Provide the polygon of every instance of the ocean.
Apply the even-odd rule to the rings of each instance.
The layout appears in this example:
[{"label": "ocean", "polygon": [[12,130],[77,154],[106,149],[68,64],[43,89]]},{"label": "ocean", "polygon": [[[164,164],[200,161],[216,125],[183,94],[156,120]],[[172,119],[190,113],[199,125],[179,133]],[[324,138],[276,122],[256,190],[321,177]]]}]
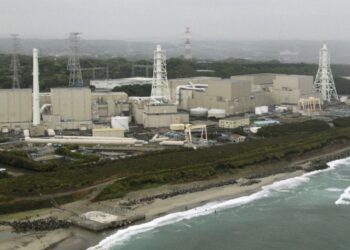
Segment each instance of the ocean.
[{"label": "ocean", "polygon": [[329,168],[325,170],[315,171],[302,176],[276,182],[251,195],[220,202],[211,203],[189,210],[166,215],[148,222],[120,230],[103,240],[96,246],[89,249],[130,250],[225,250],[239,249],[278,250],[310,249],[319,250],[323,249],[332,250],[350,249],[350,158],[328,162]]}]

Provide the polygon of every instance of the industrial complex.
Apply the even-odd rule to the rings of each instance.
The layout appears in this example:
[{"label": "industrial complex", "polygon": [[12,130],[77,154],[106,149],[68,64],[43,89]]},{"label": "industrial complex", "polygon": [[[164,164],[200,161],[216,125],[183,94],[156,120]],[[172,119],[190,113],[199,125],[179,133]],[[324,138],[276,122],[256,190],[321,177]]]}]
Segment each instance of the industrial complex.
[{"label": "industrial complex", "polygon": [[[350,130],[331,130],[330,125],[336,126],[335,117],[350,116],[346,97],[337,95],[331,69],[328,49],[324,45],[320,51],[320,65],[316,76],[266,73],[241,75],[234,75],[227,78],[202,76],[172,79],[168,79],[166,53],[159,44],[154,48],[153,78],[93,79],[89,84],[84,83],[79,60],[79,34],[74,32],[70,35],[69,80],[66,87],[52,88],[44,93],[40,91],[39,49],[33,49],[33,88],[20,88],[18,73],[14,68],[13,89],[0,89],[0,151],[1,155],[0,176],[16,176],[20,178],[9,178],[8,186],[11,191],[10,196],[0,195],[5,212],[19,211],[53,206],[63,218],[69,218],[69,224],[88,230],[97,231],[123,227],[144,219],[150,215],[142,210],[142,204],[154,205],[153,201],[229,185],[235,185],[245,188],[260,182],[260,176],[281,173],[303,169],[301,165],[314,170],[323,166],[315,159],[315,169],[310,161],[297,165],[283,166],[295,155],[300,161],[302,152],[308,152],[325,144],[331,139],[337,140]],[[145,85],[150,93],[145,96],[130,96],[125,92],[116,92],[119,88],[127,90],[131,84],[133,89]],[[190,34],[187,28],[184,60],[192,61]],[[283,135],[274,137],[274,133],[279,131]],[[295,133],[282,133],[295,129]],[[315,119],[323,121],[309,121]]]},{"label": "industrial complex", "polygon": [[[327,45],[323,46],[320,51],[320,67],[315,79],[307,75],[265,74],[236,75],[226,79],[215,77],[199,77],[172,79],[167,79],[166,58],[165,51],[158,45],[154,52],[153,78],[133,78],[98,80],[91,81],[94,91],[83,84],[79,59],[79,33],[71,33],[70,38],[71,55],[68,65],[70,73],[69,88],[52,88],[50,92],[39,93],[39,50],[33,49],[33,89],[12,88],[0,90],[0,133],[5,134],[23,134],[27,143],[58,143],[62,144],[75,143],[79,144],[136,145],[140,146],[155,142],[161,145],[192,145],[196,142],[202,145],[208,145],[208,138],[202,136],[208,125],[215,130],[245,128],[252,133],[258,131],[259,127],[280,122],[271,118],[298,114],[306,117],[315,116],[326,117],[332,112],[323,108],[331,103],[339,102],[330,67],[330,59]],[[150,97],[129,97],[125,92],[111,92],[114,87],[136,84],[152,84],[152,91]],[[187,30],[186,49],[186,60],[191,60],[189,30]],[[200,139],[193,140],[191,132],[200,130]],[[68,131],[79,131],[72,134]]]}]

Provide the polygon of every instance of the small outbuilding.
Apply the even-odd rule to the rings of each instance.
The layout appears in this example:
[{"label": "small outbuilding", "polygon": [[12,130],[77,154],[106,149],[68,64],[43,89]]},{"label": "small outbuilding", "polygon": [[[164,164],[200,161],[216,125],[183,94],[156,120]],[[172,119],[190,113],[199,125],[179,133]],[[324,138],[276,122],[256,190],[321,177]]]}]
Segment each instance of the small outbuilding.
[{"label": "small outbuilding", "polygon": [[230,117],[232,118],[223,119],[219,120],[219,126],[220,128],[233,129],[240,127],[250,126],[249,125],[250,123],[250,119],[247,117]]},{"label": "small outbuilding", "polygon": [[231,137],[231,141],[235,143],[237,143],[244,142],[246,139],[246,137],[242,135],[236,134],[232,134]]}]

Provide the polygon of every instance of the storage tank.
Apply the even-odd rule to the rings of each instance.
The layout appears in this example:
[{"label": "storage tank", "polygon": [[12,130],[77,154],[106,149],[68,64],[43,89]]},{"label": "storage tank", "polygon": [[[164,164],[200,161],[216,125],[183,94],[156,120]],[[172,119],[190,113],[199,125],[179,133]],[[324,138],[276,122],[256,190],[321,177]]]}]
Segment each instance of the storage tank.
[{"label": "storage tank", "polygon": [[268,113],[268,106],[257,106],[259,107],[255,107],[255,113],[256,115],[260,115]]},{"label": "storage tank", "polygon": [[340,102],[345,103],[347,102],[348,98],[347,96],[342,96],[338,99],[340,99]]},{"label": "storage tank", "polygon": [[198,108],[194,108],[190,109],[190,115],[196,117],[206,117],[208,114],[208,110],[207,108],[197,107]]},{"label": "storage tank", "polygon": [[226,116],[226,111],[223,109],[210,109],[208,112],[208,118],[225,118]]},{"label": "storage tank", "polygon": [[47,129],[47,132],[48,136],[55,136],[55,131],[52,129]]},{"label": "storage tank", "polygon": [[111,127],[114,128],[120,128],[126,130],[124,131],[129,131],[129,117],[127,116],[114,116],[116,117],[111,117]]},{"label": "storage tank", "polygon": [[184,141],[163,141],[159,143],[160,145],[169,146],[182,146],[184,145]]},{"label": "storage tank", "polygon": [[1,132],[5,134],[9,133],[9,129],[5,127],[6,128],[1,128]]}]

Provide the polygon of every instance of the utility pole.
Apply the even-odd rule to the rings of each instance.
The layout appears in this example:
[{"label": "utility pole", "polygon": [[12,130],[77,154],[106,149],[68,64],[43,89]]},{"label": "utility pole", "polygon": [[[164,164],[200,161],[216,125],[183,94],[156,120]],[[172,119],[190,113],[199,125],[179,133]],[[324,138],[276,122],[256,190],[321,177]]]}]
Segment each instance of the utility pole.
[{"label": "utility pole", "polygon": [[69,87],[82,87],[84,86],[81,69],[80,62],[79,48],[80,40],[80,33],[77,32],[73,32],[69,34],[69,44],[70,52],[67,69],[68,69],[70,73],[69,80]]},{"label": "utility pole", "polygon": [[12,87],[13,89],[20,88],[20,64],[18,56],[19,52],[20,45],[19,42],[18,34],[13,34],[11,35],[12,39],[12,56],[10,69],[12,73]]}]

